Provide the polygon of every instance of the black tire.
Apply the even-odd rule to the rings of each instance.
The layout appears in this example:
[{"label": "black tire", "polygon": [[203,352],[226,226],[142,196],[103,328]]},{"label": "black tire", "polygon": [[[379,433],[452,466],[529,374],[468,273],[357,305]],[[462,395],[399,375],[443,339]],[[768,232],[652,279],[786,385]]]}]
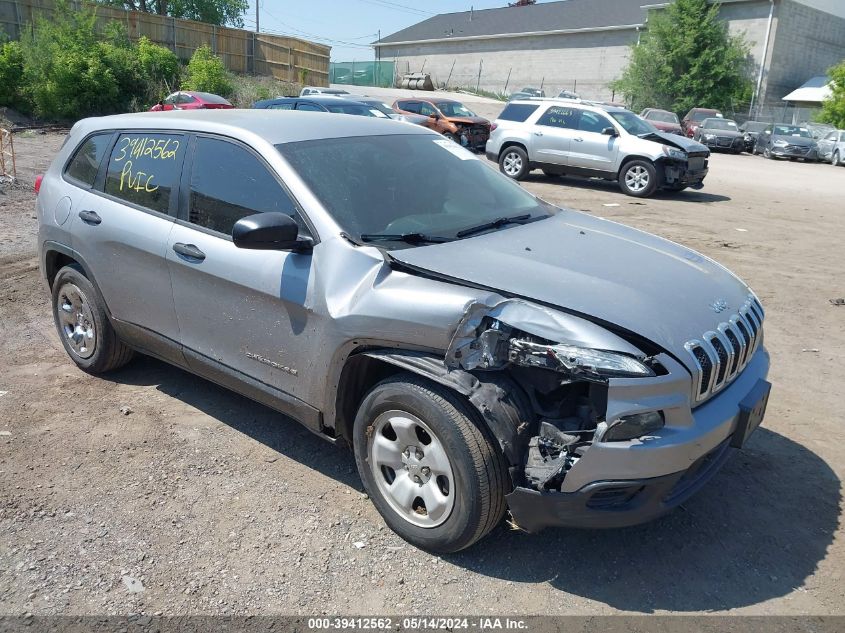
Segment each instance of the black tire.
[{"label": "black tire", "polygon": [[[649,161],[639,159],[635,159],[624,164],[620,170],[618,177],[618,182],[621,189],[625,194],[635,197],[644,198],[652,195],[659,185],[657,172],[653,164]],[[629,176],[633,178],[634,174],[639,174],[642,178],[638,181],[642,188],[637,188],[633,182],[628,182]]]},{"label": "black tire", "polygon": [[449,133],[448,132],[443,134],[444,137],[456,143],[460,144],[458,138],[455,134]]},{"label": "black tire", "polygon": [[[481,426],[469,404],[449,389],[408,373],[403,373],[387,379],[375,386],[362,401],[354,421],[353,440],[356,463],[365,489],[388,526],[409,543],[428,551],[443,553],[455,552],[467,548],[487,534],[500,522],[506,510],[505,494],[511,489],[504,459],[487,429]],[[431,527],[423,527],[414,524],[395,509],[379,486],[391,485],[400,476],[410,476],[400,469],[389,482],[389,471],[370,467],[370,446],[379,430],[374,430],[390,411],[398,411],[415,417],[429,427],[451,463],[453,479],[449,484],[449,491],[453,496],[451,509],[441,524]],[[384,475],[384,481],[375,480]]]},{"label": "black tire", "polygon": [[776,159],[774,155],[773,155],[768,147],[764,148],[763,153],[764,158],[772,160]]},{"label": "black tire", "polygon": [[831,164],[834,166],[838,166],[842,165],[842,162],[838,150],[833,152],[831,159]]},{"label": "black tire", "polygon": [[[59,270],[52,284],[52,308],[55,326],[65,351],[79,368],[91,374],[97,374],[117,369],[130,361],[134,354],[133,350],[120,341],[109,320],[99,293],[78,265],[68,265]],[[78,328],[74,330],[68,320],[76,320]],[[83,342],[78,345],[73,344],[77,338]],[[81,316],[74,319],[73,312]],[[70,331],[74,332],[74,336],[69,335]]]},{"label": "black tire", "polygon": [[524,179],[530,171],[529,160],[526,152],[520,146],[510,146],[501,151],[498,162],[500,171],[510,178],[518,181]]}]

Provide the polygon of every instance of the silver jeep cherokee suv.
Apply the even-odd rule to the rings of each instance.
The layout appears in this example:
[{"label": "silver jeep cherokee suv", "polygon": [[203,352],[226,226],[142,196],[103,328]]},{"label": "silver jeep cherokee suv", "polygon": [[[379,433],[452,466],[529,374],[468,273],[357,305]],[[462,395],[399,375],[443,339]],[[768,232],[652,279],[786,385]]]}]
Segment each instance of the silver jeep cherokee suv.
[{"label": "silver jeep cherokee suv", "polygon": [[74,363],[92,374],[116,369],[138,352],[162,359],[290,415],[325,440],[350,444],[365,488],[388,525],[411,543],[440,553],[465,548],[489,532],[509,509],[516,524],[531,532],[550,526],[615,527],[649,520],[680,504],[698,489],[761,422],[768,395],[768,355],[763,345],[763,309],[749,287],[720,265],[680,245],[615,223],[548,205],[487,166],[485,161],[429,130],[384,119],[279,111],[234,110],[137,114],[88,119],[77,123],[43,179],[37,201],[41,263],[60,340]]},{"label": "silver jeep cherokee suv", "polygon": [[501,172],[520,181],[534,168],[542,169],[547,176],[569,175],[595,177],[616,181],[625,194],[646,198],[659,189],[680,191],[689,187],[700,189],[708,170],[709,150],[704,145],[678,135],[661,132],[635,114],[623,108],[579,100],[561,99],[511,101],[495,121],[486,148],[488,158],[499,163]]}]

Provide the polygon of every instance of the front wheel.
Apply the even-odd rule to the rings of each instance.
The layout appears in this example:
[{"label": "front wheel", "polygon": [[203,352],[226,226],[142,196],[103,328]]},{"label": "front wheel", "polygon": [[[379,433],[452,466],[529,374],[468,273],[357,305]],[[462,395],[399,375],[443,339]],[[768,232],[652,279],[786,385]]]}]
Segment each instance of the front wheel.
[{"label": "front wheel", "polygon": [[510,146],[501,152],[499,159],[499,163],[500,171],[510,178],[517,180],[522,180],[529,172],[529,162],[527,154],[521,147],[515,146]]},{"label": "front wheel", "polygon": [[644,160],[632,160],[624,165],[620,171],[618,182],[624,194],[636,197],[648,197],[654,192],[658,185],[656,169],[652,163]]},{"label": "front wheel", "polygon": [[764,148],[763,153],[764,158],[774,160],[775,158],[768,147]]},{"label": "front wheel", "polygon": [[444,553],[457,551],[470,546],[485,535],[500,522],[506,509],[507,473],[503,458],[486,431],[477,422],[469,405],[449,389],[410,374],[400,374],[383,381],[371,390],[360,405],[354,424],[353,439],[357,467],[365,488],[377,509],[389,527],[407,541],[425,550]]},{"label": "front wheel", "polygon": [[834,151],[831,158],[831,164],[834,166],[838,166],[842,165],[840,155],[838,151]]}]

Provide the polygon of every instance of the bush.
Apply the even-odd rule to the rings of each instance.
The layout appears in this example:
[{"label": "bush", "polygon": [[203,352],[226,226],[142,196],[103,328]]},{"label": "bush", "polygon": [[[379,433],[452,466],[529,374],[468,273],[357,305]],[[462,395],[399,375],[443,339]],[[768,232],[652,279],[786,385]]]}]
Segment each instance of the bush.
[{"label": "bush", "polygon": [[148,84],[146,98],[149,105],[156,102],[174,90],[179,84],[181,68],[178,58],[171,50],[152,43],[145,35],[138,40],[136,47],[138,60],[144,77]]},{"label": "bush", "polygon": [[21,103],[20,89],[22,81],[24,62],[23,53],[19,42],[8,42],[0,46],[0,106],[20,107]]},{"label": "bush", "polygon": [[214,54],[209,47],[204,45],[195,51],[187,67],[187,77],[182,88],[186,90],[208,92],[229,98],[234,92],[234,87],[230,73],[225,68],[221,59]]},{"label": "bush", "polygon": [[[116,21],[106,25],[100,38],[96,30],[96,16],[91,10],[74,11],[63,0],[59,0],[50,19],[38,17],[32,27],[24,29],[20,44],[0,46],[0,106],[11,99],[22,111],[50,119],[72,119],[94,114],[107,114],[147,108],[178,82],[180,68],[178,60],[172,52],[143,38],[136,44],[132,43],[124,26]],[[5,74],[7,70],[15,81],[8,81]]]}]

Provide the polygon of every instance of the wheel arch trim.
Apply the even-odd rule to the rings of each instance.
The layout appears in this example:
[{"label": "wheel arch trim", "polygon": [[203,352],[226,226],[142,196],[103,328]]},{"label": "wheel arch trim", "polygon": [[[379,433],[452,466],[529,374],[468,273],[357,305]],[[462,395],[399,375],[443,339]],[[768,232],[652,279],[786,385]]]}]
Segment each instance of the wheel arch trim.
[{"label": "wheel arch trim", "polygon": [[448,388],[466,399],[495,439],[510,466],[518,466],[522,461],[524,448],[528,438],[522,436],[525,429],[529,426],[524,418],[533,414],[526,410],[518,413],[514,407],[506,405],[504,401],[510,391],[521,389],[506,376],[493,380],[483,380],[471,373],[463,370],[450,370],[446,367],[444,357],[429,353],[410,350],[382,348],[364,350],[350,355],[343,369],[336,395],[336,433],[350,440],[353,417],[342,413],[349,410],[350,398],[357,398],[357,405],[363,399],[364,393],[357,393],[346,386],[348,374],[365,359],[382,366],[380,376],[384,376],[385,367],[392,368],[387,374],[406,371],[432,381]]}]

